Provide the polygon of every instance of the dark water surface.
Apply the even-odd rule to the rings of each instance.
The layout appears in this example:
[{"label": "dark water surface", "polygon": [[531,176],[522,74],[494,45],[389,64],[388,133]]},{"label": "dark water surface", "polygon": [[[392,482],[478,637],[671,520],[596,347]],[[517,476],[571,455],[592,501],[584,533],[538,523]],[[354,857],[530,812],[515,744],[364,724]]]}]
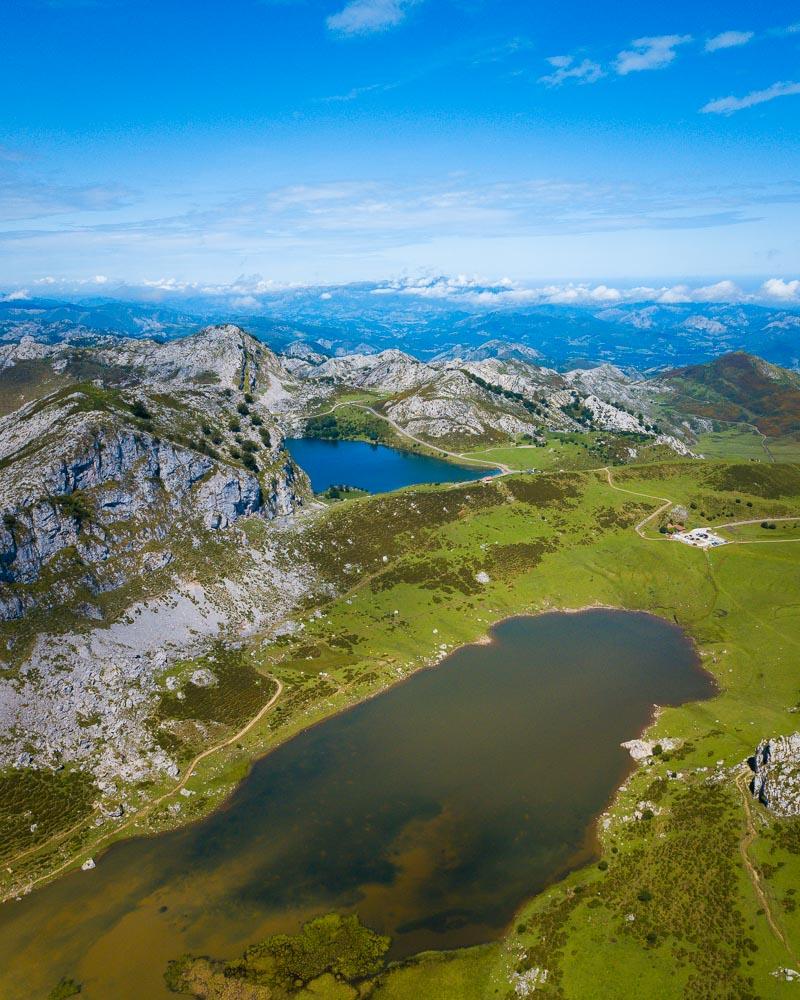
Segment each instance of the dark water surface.
[{"label": "dark water surface", "polygon": [[0,906],[0,995],[6,1000],[41,997],[66,973],[85,983],[82,998],[126,1000],[168,997],[160,978],[167,960],[187,950],[229,957],[268,932],[295,930],[301,920],[331,909],[356,910],[367,924],[394,935],[393,955],[472,944],[499,936],[518,904],[560,873],[591,857],[593,820],[627,772],[631,761],[619,742],[635,737],[647,723],[652,707],[709,697],[714,691],[689,642],[678,629],[644,614],[600,610],[509,619],[493,629],[491,644],[463,647],[431,670],[304,733],[259,762],[222,810],[189,828],[156,837],[119,843],[99,858],[95,871],[74,873],[20,901]]},{"label": "dark water surface", "polygon": [[322,492],[332,485],[354,486],[372,493],[386,492],[417,484],[455,482],[474,480],[492,471],[480,465],[459,465],[433,457],[360,441],[296,438],[286,439],[285,443],[293,458],[309,474],[314,492]]}]

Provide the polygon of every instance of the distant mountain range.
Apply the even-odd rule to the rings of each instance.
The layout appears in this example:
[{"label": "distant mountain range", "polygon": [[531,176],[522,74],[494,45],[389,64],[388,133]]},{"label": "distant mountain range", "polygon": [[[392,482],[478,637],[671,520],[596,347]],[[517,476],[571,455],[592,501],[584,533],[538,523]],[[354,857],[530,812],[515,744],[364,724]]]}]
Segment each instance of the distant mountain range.
[{"label": "distant mountain range", "polygon": [[564,305],[529,305],[493,307],[448,299],[428,299],[370,286],[348,286],[321,293],[319,289],[296,289],[261,298],[251,306],[212,296],[196,296],[158,305],[109,299],[89,299],[69,302],[35,298],[0,301],[0,342],[18,340],[26,334],[48,343],[102,333],[133,337],[176,338],[211,323],[235,322],[278,351],[297,341],[321,355],[367,354],[395,347],[422,360],[456,358],[475,360],[490,357],[535,361],[559,370],[609,363],[625,368],[647,371],[699,364],[731,351],[744,351],[789,369],[800,370],[800,309],[779,309],[753,304],[685,303],[627,303],[610,306]]}]

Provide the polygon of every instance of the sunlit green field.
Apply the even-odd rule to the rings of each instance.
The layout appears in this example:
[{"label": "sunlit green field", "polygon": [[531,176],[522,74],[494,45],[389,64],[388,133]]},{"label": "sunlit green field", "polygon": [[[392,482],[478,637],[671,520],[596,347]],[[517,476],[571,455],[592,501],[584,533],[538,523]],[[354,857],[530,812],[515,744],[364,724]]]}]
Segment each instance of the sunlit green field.
[{"label": "sunlit green field", "polygon": [[[800,884],[800,820],[779,821],[754,805],[759,835],[748,851],[786,947],[772,930],[743,857],[746,813],[736,778],[760,739],[800,729],[794,708],[800,701],[800,544],[732,545],[706,553],[664,539],[653,520],[640,538],[633,527],[667,501],[686,507],[689,524],[800,515],[800,466],[673,461],[665,465],[614,467],[610,484],[604,471],[508,477],[486,484],[414,488],[396,494],[345,500],[307,525],[296,541],[298,555],[340,592],[334,599],[318,594],[300,617],[303,629],[274,642],[251,641],[242,662],[251,696],[253,670],[277,678],[285,687],[274,710],[237,742],[203,761],[192,778],[184,818],[202,814],[228,793],[252,759],[300,729],[434,661],[447,649],[479,638],[491,623],[510,614],[600,604],[652,612],[678,624],[694,639],[705,665],[719,681],[720,693],[714,700],[661,711],[652,735],[681,740],[680,747],[638,768],[599,823],[598,864],[572,874],[522,908],[503,940],[478,951],[419,957],[372,979],[366,994],[382,1000],[516,997],[518,984],[537,979],[535,996],[558,998],[782,998],[791,988],[771,975],[780,966],[796,967],[800,925],[793,889]],[[197,709],[208,724],[242,719],[229,684],[208,690]],[[127,831],[145,832],[171,822],[166,803]],[[352,996],[333,984],[320,997]],[[45,855],[36,860],[39,871],[56,860]],[[176,749],[183,761],[197,748]]]},{"label": "sunlit green field", "polygon": [[762,462],[800,462],[800,441],[790,437],[765,440],[754,428],[746,425],[740,425],[723,430],[711,432],[699,435],[696,450],[707,458],[712,459],[737,460],[750,460]]},{"label": "sunlit green field", "polygon": [[[796,663],[800,648],[800,594],[796,588],[800,546],[732,546],[707,554],[674,543],[638,538],[631,525],[658,504],[613,491],[600,473],[559,477],[510,480],[484,487],[409,491],[395,498],[356,500],[324,529],[353,536],[363,511],[400,520],[411,547],[389,547],[389,569],[376,565],[384,545],[364,539],[356,544],[358,557],[376,576],[308,624],[301,645],[290,644],[270,668],[281,677],[322,671],[349,684],[382,683],[425,661],[435,642],[463,643],[496,618],[513,612],[601,603],[651,611],[678,622],[693,637],[722,690],[715,701],[663,711],[653,733],[683,740],[681,749],[638,771],[610,809],[608,829],[601,828],[601,866],[578,872],[524,907],[505,940],[479,952],[420,960],[388,972],[375,983],[375,997],[512,997],[516,978],[546,968],[537,996],[577,998],[782,996],[785,989],[770,973],[793,960],[770,929],[740,855],[745,816],[735,775],[760,738],[798,728],[790,709],[800,700]],[[800,512],[794,470],[778,470],[767,480],[753,479],[748,468],[679,463],[661,468],[614,470],[615,484],[695,506],[707,515],[735,510],[750,502],[758,513]],[[770,856],[763,883],[788,941],[800,939],[800,920],[792,906],[792,882],[800,879],[798,823],[767,820],[754,852]],[[650,819],[628,820],[640,800],[656,806]],[[492,583],[481,589],[471,583],[476,567],[487,567]],[[347,651],[330,641],[346,635]]]},{"label": "sunlit green field", "polygon": [[674,457],[674,453],[654,443],[649,439],[636,436],[613,435],[605,432],[585,432],[581,433],[550,433],[545,435],[546,442],[543,447],[522,442],[494,447],[472,449],[464,453],[482,459],[499,462],[513,469],[523,471],[530,469],[549,472],[595,469],[608,464],[614,465],[632,462],[656,461]]}]

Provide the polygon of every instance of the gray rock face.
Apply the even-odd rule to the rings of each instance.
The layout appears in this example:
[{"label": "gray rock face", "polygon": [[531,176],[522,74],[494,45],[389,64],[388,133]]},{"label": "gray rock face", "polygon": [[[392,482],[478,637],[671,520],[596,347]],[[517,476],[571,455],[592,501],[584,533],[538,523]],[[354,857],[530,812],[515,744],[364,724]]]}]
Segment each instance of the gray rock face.
[{"label": "gray rock face", "polygon": [[[116,523],[143,517],[157,504],[179,514],[189,502],[209,530],[228,527],[242,516],[262,512],[268,516],[289,513],[295,504],[292,492],[293,470],[287,459],[271,493],[265,494],[256,476],[144,433],[110,425],[93,415],[83,416],[66,429],[71,437],[65,442],[66,455],[35,456],[44,463],[34,470],[16,470],[22,488],[4,496],[4,519],[0,532],[0,581],[31,583],[38,579],[44,566],[62,549],[75,545],[82,559],[91,564],[108,557],[107,528]],[[99,491],[93,502],[91,534],[83,529],[81,511],[75,495]],[[159,537],[159,524],[152,524],[148,537]]]},{"label": "gray rock face", "polygon": [[[38,604],[62,603],[83,588],[95,594],[122,585],[133,573],[155,571],[170,563],[169,540],[177,531],[197,544],[203,532],[228,529],[243,517],[256,515],[269,519],[290,515],[302,503],[307,484],[283,447],[281,435],[266,397],[279,389],[280,364],[272,353],[237,327],[211,328],[192,338],[169,344],[108,338],[92,350],[92,361],[103,375],[90,384],[78,383],[36,398],[0,420],[0,621],[18,618]],[[84,354],[64,345],[47,349],[67,368],[82,365]],[[5,360],[8,365],[31,353],[31,344],[24,344]],[[125,554],[125,568],[111,567],[119,554]]]},{"label": "gray rock face", "polygon": [[800,815],[800,732],[787,736],[781,736],[762,741],[749,762],[754,772],[754,776],[751,787],[754,796],[778,816],[787,817]]},{"label": "gray rock face", "polygon": [[[315,581],[306,567],[291,567],[282,556],[296,527],[276,524],[270,527],[271,543],[243,550],[233,577],[207,585],[183,582],[174,591],[131,606],[123,617],[108,623],[92,622],[84,632],[62,635],[40,634],[16,677],[0,678],[0,768],[52,768],[71,763],[94,775],[100,790],[117,801],[118,787],[164,775],[177,776],[178,765],[154,738],[151,721],[160,693],[175,688],[168,673],[175,663],[202,651],[210,640],[228,632],[239,637],[275,624],[291,612]],[[200,686],[218,683],[211,669],[196,668],[185,681]]]}]

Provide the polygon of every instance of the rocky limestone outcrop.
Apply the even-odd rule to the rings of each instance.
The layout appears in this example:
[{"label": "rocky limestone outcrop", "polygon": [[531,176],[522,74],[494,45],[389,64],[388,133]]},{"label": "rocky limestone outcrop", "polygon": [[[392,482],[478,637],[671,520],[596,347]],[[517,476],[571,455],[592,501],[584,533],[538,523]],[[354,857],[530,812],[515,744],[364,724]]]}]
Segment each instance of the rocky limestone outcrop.
[{"label": "rocky limestone outcrop", "polygon": [[[302,502],[308,486],[287,453],[270,411],[250,394],[248,404],[228,387],[198,387],[188,390],[155,380],[151,377],[131,390],[107,389],[100,378],[94,386],[76,385],[32,401],[0,420],[0,621],[19,617],[36,604],[62,602],[82,587],[96,593],[119,587],[136,569],[151,571],[170,562],[168,551],[152,551],[151,543],[164,541],[177,529],[216,530],[229,528],[241,518],[253,514],[270,519],[290,515]],[[61,552],[69,556],[72,575],[64,572],[68,564],[54,562]],[[36,585],[47,568],[50,579],[46,587]],[[112,563],[120,553],[125,557],[125,569]],[[222,337],[234,341],[233,353],[237,356],[237,334]]]},{"label": "rocky limestone outcrop", "polygon": [[800,815],[800,732],[785,736],[779,736],[764,740],[758,746],[754,755],[748,762],[754,774],[751,784],[752,795],[778,816],[787,817]]},{"label": "rocky limestone outcrop", "polygon": [[397,349],[390,349],[374,354],[355,354],[329,359],[314,368],[314,377],[330,378],[338,382],[360,388],[368,388],[396,392],[420,386],[431,378],[433,373],[429,366],[409,355]]},{"label": "rocky limestone outcrop", "polygon": [[459,369],[446,370],[414,392],[403,395],[387,406],[386,411],[389,417],[412,434],[425,436],[432,439],[473,437],[480,438],[492,434],[510,436],[517,434],[535,434],[538,425],[519,407],[504,409],[499,406],[495,395],[478,385]]},{"label": "rocky limestone outcrop", "polygon": [[[225,579],[203,583],[181,581],[174,590],[135,604],[113,622],[94,623],[86,630],[66,634],[40,634],[15,675],[0,677],[0,768],[55,768],[71,763],[92,774],[102,792],[115,796],[123,785],[179,773],[176,761],[159,745],[151,724],[160,694],[171,689],[169,677],[174,664],[205,649],[209,641],[223,635],[241,636],[276,625],[295,608],[316,582],[311,568],[293,561],[289,555],[296,527],[288,522],[275,527],[266,543],[245,548]],[[189,684],[214,686],[217,678],[209,669],[198,668],[186,679]]]}]

